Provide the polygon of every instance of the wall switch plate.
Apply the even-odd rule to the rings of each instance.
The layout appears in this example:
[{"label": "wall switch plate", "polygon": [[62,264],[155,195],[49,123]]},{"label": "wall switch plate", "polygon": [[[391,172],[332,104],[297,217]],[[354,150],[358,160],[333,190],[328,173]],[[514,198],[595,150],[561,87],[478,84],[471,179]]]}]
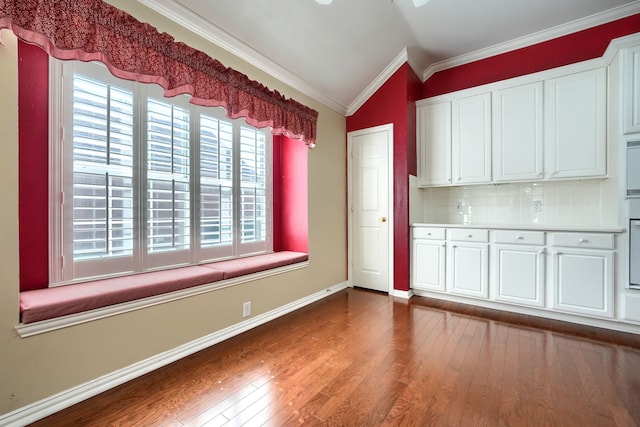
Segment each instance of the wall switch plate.
[{"label": "wall switch plate", "polygon": [[250,301],[243,303],[243,317],[247,317],[251,315],[251,301]]}]

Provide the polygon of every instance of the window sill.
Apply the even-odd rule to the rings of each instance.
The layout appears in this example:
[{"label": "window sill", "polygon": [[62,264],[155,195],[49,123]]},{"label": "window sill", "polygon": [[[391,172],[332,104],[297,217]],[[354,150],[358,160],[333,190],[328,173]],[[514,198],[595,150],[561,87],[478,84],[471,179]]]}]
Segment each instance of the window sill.
[{"label": "window sill", "polygon": [[274,253],[207,264],[103,280],[67,286],[22,292],[20,298],[21,323],[15,327],[22,338],[147,307],[176,300],[309,266],[307,253],[283,251]]}]

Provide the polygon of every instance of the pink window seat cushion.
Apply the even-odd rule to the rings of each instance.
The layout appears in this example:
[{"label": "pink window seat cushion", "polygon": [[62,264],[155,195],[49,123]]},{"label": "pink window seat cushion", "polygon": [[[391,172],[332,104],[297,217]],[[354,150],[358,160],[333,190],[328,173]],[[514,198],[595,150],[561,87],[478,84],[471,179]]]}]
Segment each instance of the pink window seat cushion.
[{"label": "pink window seat cushion", "polygon": [[305,253],[286,251],[282,251],[263,255],[240,258],[208,264],[203,264],[202,267],[211,268],[224,272],[224,279],[228,279],[250,274],[287,265],[307,261],[309,255]]},{"label": "pink window seat cushion", "polygon": [[197,286],[270,269],[307,260],[308,254],[287,251],[231,260],[203,265],[191,266],[126,276],[50,288],[20,292],[20,306],[21,322],[25,324],[82,312]]},{"label": "pink window seat cushion", "polygon": [[221,280],[223,276],[223,272],[196,266],[191,266],[184,268],[179,268],[107,279],[64,286],[22,292],[20,298],[21,320],[23,324],[81,312],[187,288]]}]

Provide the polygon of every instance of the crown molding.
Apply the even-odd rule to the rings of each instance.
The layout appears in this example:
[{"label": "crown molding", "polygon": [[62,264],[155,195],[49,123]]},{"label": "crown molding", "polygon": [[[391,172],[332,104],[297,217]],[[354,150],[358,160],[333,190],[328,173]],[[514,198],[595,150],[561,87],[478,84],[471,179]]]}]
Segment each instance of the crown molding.
[{"label": "crown molding", "polygon": [[342,115],[346,115],[347,107],[323,94],[298,77],[259,52],[239,40],[219,27],[175,1],[167,0],[137,0],[137,1],[194,33],[213,43],[298,91],[323,104]]},{"label": "crown molding", "polygon": [[408,62],[408,51],[405,47],[382,71],[365,89],[348,107],[346,112],[346,116],[352,115],[385,83],[404,63]]},{"label": "crown molding", "polygon": [[634,46],[640,43],[640,33],[636,33],[618,38],[611,41],[602,57],[607,64],[611,64],[616,56],[620,50]]},{"label": "crown molding", "polygon": [[432,64],[422,73],[422,81],[424,82],[436,72],[484,59],[518,49],[526,47],[547,41],[583,30],[610,22],[636,14],[640,12],[640,2],[636,1],[632,3],[615,8],[607,11],[576,20],[518,38],[483,49]]}]

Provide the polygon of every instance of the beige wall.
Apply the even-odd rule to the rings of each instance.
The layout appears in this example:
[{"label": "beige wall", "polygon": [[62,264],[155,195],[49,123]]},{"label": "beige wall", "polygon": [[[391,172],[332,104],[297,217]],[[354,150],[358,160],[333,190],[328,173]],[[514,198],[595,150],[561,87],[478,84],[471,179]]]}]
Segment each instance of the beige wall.
[{"label": "beige wall", "polygon": [[110,0],[112,4],[172,35],[177,39],[205,52],[256,80],[319,111],[317,147],[309,152],[309,243],[310,265],[306,268],[212,292],[26,338],[20,338],[15,331],[19,313],[18,273],[17,120],[17,54],[16,39],[9,31],[3,31],[2,38],[6,45],[0,48],[0,140],[2,145],[0,159],[0,196],[4,202],[0,205],[0,415],[53,395],[240,322],[243,302],[251,298],[254,315],[264,313],[346,280],[346,200],[345,118],[339,114],[300,93],[135,2],[124,0]]}]

